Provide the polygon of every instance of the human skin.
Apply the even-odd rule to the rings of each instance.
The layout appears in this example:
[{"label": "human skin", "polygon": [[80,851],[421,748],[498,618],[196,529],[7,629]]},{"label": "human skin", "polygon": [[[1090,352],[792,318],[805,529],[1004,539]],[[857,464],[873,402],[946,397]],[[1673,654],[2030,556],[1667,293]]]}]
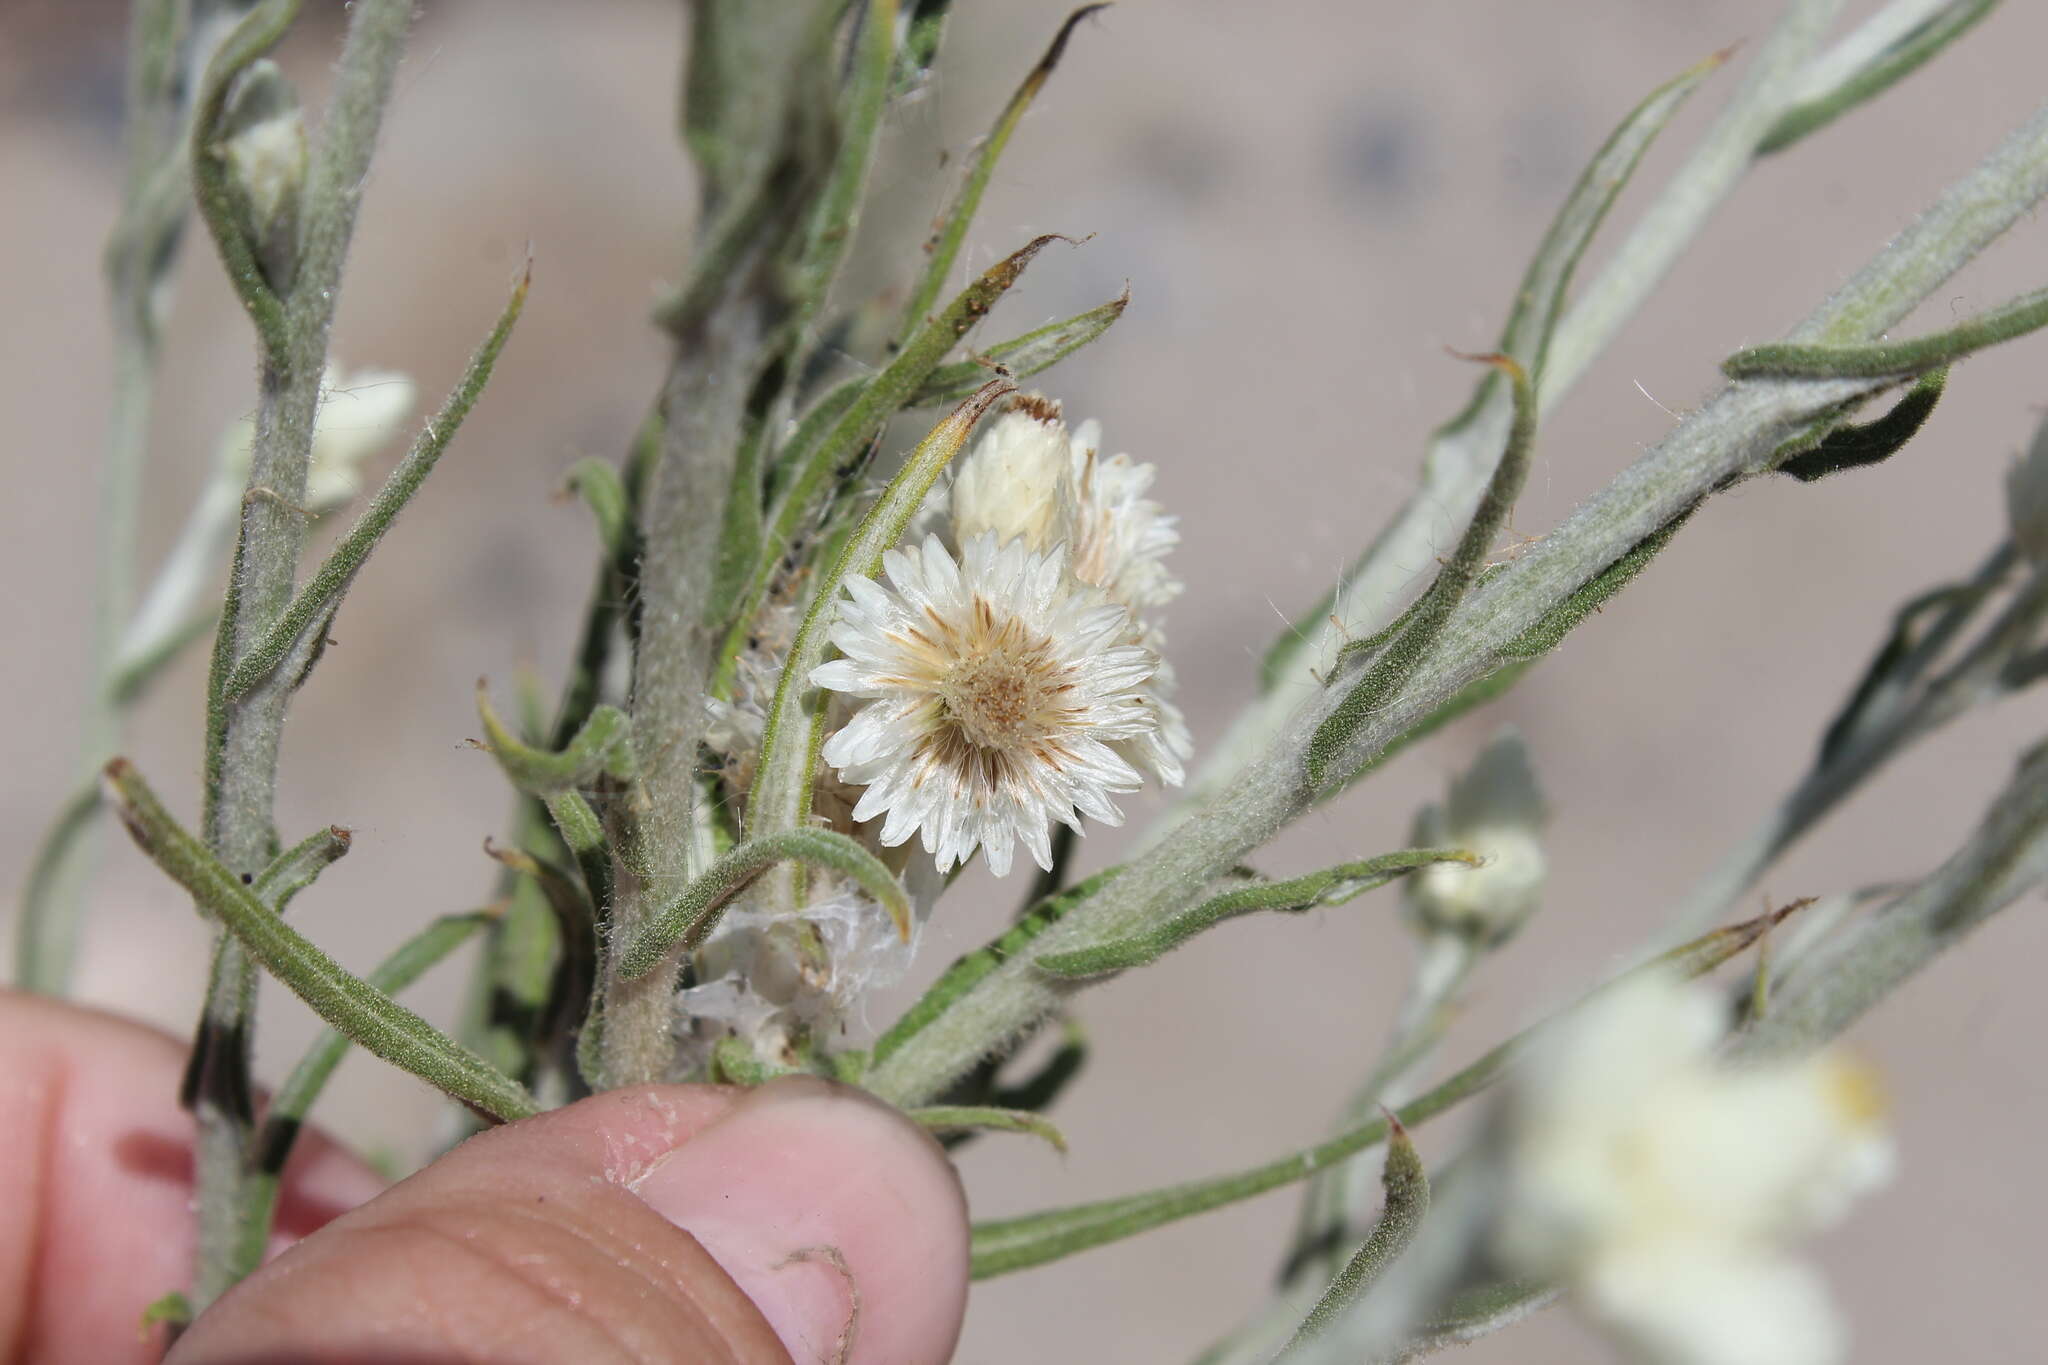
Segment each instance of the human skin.
[{"label": "human skin", "polygon": [[[857,1091],[807,1078],[745,1091],[711,1086],[654,1086],[615,1091],[476,1137],[395,1187],[318,1133],[305,1133],[286,1172],[273,1259],[199,1318],[168,1356],[170,1365],[308,1365],[369,1361],[387,1365],[700,1362],[709,1365],[791,1361],[938,1365],[949,1358],[965,1308],[968,1224],[957,1178],[936,1143],[893,1111]],[[160,1359],[163,1333],[140,1334],[142,1307],[190,1278],[192,1121],[175,1103],[183,1045],[129,1020],[35,997],[0,992],[0,1361],[10,1365],[123,1365]]]}]

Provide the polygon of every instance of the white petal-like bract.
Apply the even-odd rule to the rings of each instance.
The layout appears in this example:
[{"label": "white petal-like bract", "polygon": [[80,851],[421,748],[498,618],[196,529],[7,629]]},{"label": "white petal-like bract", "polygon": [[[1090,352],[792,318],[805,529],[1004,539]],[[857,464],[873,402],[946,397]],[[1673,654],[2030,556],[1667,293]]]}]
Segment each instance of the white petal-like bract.
[{"label": "white petal-like bract", "polygon": [[855,579],[830,636],[844,656],[812,671],[814,685],[867,701],[825,744],[821,756],[848,783],[865,788],[852,818],[883,820],[879,842],[892,847],[917,835],[943,872],[981,848],[992,871],[1005,874],[1020,841],[1039,867],[1051,867],[1051,822],[1078,826],[1083,815],[1114,825],[1122,819],[1110,797],[1138,789],[1142,777],[1117,748],[1159,733],[1162,713],[1145,692],[1161,663],[1156,653],[1137,641],[1126,609],[1072,582],[1061,552],[1041,553],[1019,538],[1002,543],[988,532],[966,542],[958,562],[934,536],[883,556],[889,587]]}]

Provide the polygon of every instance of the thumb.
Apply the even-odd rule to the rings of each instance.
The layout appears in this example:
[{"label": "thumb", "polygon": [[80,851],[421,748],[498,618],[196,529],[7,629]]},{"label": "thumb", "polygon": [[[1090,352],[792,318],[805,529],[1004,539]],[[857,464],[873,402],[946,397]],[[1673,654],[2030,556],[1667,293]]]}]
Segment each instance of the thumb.
[{"label": "thumb", "polygon": [[237,1287],[197,1320],[169,1356],[169,1365],[322,1365],[326,1362],[588,1362],[592,1365],[660,1362],[939,1365],[949,1358],[965,1308],[968,1231],[960,1185],[939,1146],[898,1114],[858,1090],[802,1077],[743,1092],[707,1086],[650,1086],[612,1092],[475,1137],[424,1171],[318,1231]]}]

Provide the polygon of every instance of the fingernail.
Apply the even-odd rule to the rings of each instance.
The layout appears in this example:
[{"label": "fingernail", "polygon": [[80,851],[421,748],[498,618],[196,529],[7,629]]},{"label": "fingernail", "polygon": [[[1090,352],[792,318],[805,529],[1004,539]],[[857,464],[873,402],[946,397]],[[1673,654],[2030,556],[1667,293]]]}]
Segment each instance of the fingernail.
[{"label": "fingernail", "polygon": [[954,1172],[936,1144],[897,1113],[861,1092],[814,1078],[790,1078],[763,1086],[645,1175],[635,1190],[650,1207],[693,1235],[758,1307],[796,1362],[941,1364],[951,1353],[964,1309],[967,1278],[967,1227],[964,1201]]}]

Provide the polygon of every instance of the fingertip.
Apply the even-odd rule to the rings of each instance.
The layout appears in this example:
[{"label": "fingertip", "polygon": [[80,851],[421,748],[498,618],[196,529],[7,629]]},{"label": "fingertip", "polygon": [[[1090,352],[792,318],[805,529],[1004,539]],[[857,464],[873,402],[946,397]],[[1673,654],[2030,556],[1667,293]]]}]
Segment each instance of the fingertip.
[{"label": "fingertip", "polygon": [[692,1234],[758,1307],[797,1363],[939,1365],[950,1357],[964,1315],[968,1281],[968,1228],[964,1195],[953,1167],[929,1135],[865,1092],[814,1077],[782,1079],[756,1090],[637,1182],[636,1193],[655,1211]]}]

